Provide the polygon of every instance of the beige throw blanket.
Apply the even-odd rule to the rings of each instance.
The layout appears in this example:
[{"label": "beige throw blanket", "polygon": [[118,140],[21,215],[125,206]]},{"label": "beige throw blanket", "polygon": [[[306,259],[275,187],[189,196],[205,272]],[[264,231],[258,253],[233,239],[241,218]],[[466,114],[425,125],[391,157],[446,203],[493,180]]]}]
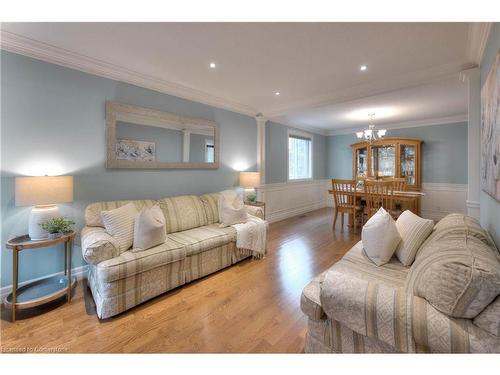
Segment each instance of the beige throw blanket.
[{"label": "beige throw blanket", "polygon": [[237,231],[236,247],[240,250],[241,253],[252,255],[253,259],[261,259],[266,255],[267,249],[267,227],[268,225],[266,221],[254,216],[249,215],[246,223],[236,224],[232,225]]},{"label": "beige throw blanket", "polygon": [[227,190],[220,193],[218,205],[219,205],[219,220],[222,226],[231,226],[235,228],[237,232],[236,241],[236,246],[242,254],[252,255],[253,259],[260,259],[265,256],[267,249],[267,222],[253,215],[247,214],[242,197],[232,190]]}]

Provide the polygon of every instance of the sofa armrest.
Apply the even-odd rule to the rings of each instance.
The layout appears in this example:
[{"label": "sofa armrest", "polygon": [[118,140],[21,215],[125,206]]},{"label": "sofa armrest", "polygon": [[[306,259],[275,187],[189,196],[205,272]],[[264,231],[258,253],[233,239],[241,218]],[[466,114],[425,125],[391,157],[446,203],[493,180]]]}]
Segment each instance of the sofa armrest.
[{"label": "sofa armrest", "polygon": [[83,258],[89,263],[95,265],[105,260],[111,259],[119,255],[119,243],[101,227],[83,227],[81,234],[81,245]]},{"label": "sofa armrest", "polygon": [[264,220],[264,211],[262,207],[247,205],[245,205],[246,211],[249,214],[255,216]]},{"label": "sofa armrest", "polygon": [[365,336],[377,339],[390,345],[400,352],[408,352],[407,327],[407,299],[404,289],[396,288],[380,283],[359,278],[352,274],[331,268],[327,273],[321,285],[320,298],[322,308],[329,318],[337,321],[353,331]]}]

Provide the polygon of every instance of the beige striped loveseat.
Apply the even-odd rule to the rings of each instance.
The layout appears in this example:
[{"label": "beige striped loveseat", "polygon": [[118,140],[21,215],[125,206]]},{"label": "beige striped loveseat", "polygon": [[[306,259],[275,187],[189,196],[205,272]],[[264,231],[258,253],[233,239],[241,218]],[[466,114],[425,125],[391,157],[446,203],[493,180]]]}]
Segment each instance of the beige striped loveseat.
[{"label": "beige striped loveseat", "polygon": [[[148,200],[101,202],[90,204],[85,211],[86,226],[82,229],[82,249],[83,257],[89,263],[88,283],[95,301],[98,317],[103,319],[111,317],[172,289],[236,263],[249,256],[247,252],[241,252],[235,247],[236,231],[231,227],[221,228],[218,223],[219,219],[217,200],[218,194],[213,193],[200,196],[180,196],[161,199],[157,201]],[[120,253],[118,243],[105,231],[101,218],[101,211],[117,208],[132,201],[138,210],[158,204],[166,217],[167,241],[161,245],[144,251],[136,251],[130,250]],[[262,208],[246,206],[250,214],[263,218]]]},{"label": "beige striped loveseat", "polygon": [[500,353],[500,255],[489,235],[474,219],[460,214],[452,214],[442,219],[434,228],[432,233],[419,249],[414,262],[410,267],[405,267],[394,257],[388,264],[378,267],[365,256],[361,241],[357,244],[336,264],[313,280],[304,288],[301,298],[301,309],[308,317],[308,328],[304,350],[309,353],[328,353],[397,352],[418,353],[425,352],[452,353]]}]

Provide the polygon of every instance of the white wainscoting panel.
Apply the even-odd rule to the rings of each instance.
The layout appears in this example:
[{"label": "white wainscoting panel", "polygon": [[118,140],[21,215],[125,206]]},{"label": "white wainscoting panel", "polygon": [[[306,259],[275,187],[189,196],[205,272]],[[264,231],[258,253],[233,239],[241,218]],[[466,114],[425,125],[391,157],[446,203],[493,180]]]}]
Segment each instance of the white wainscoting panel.
[{"label": "white wainscoting panel", "polygon": [[[308,182],[293,182],[268,184],[262,185],[259,189],[259,199],[266,202],[266,219],[270,222],[274,222],[307,212],[321,208],[334,206],[333,197],[328,192],[331,187],[331,180],[315,180]],[[421,199],[421,213],[422,217],[438,221],[450,213],[467,213],[466,203],[467,191],[467,184],[429,183],[423,183],[422,191],[427,194]]]},{"label": "white wainscoting panel", "polygon": [[442,218],[450,213],[461,213],[466,214],[467,184],[428,183],[423,183],[422,191],[427,194],[421,199],[421,213],[422,217],[438,221]]},{"label": "white wainscoting panel", "polygon": [[259,199],[263,200],[266,204],[266,219],[270,222],[278,221],[310,211],[325,207],[327,205],[328,185],[329,180],[311,180],[313,181],[266,184],[259,187]]}]

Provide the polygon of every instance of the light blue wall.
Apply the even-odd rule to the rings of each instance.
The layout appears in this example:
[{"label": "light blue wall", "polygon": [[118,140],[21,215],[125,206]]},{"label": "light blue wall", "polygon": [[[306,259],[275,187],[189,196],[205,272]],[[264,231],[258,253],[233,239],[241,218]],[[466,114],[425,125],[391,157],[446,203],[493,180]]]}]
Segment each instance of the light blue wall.
[{"label": "light blue wall", "polygon": [[[422,151],[422,182],[437,183],[444,183],[467,184],[467,123],[451,124],[388,130],[388,136],[416,138],[423,140]],[[329,136],[327,142],[328,146],[327,157],[328,170],[327,178],[352,178],[352,153],[350,145],[358,141],[353,133],[347,135]]]},{"label": "light blue wall", "polygon": [[[483,191],[480,192],[480,215],[481,225],[490,232],[497,245],[500,246],[500,202],[495,199]],[[500,23],[494,23],[488,40],[480,67],[481,87],[482,87],[485,81],[493,63],[500,45]]]},{"label": "light blue wall", "polygon": [[[95,201],[147,198],[155,199],[167,196],[185,194],[198,194],[222,190],[237,185],[238,173],[233,167],[256,170],[256,123],[254,118],[96,76],[2,51],[1,55],[1,123],[2,189],[1,194],[2,244],[9,238],[27,232],[29,207],[14,207],[14,176],[50,173],[74,175],[74,200],[72,204],[60,206],[62,213],[75,220],[79,230],[83,224],[83,212],[86,205]],[[105,100],[112,100],[216,121],[220,126],[221,148],[220,155],[221,167],[217,170],[105,170]],[[63,257],[59,248],[22,251],[20,281],[60,271],[63,267]],[[11,253],[2,246],[1,259],[1,286],[9,285],[11,281]],[[76,247],[72,265],[76,267],[83,264],[80,249]]]},{"label": "light blue wall", "polygon": [[[281,183],[287,181],[287,160],[288,156],[287,152],[288,148],[287,130],[293,128],[270,121],[266,125],[266,172],[265,183]],[[322,135],[310,133],[313,134],[313,179],[324,179],[326,174],[326,137]]]}]

